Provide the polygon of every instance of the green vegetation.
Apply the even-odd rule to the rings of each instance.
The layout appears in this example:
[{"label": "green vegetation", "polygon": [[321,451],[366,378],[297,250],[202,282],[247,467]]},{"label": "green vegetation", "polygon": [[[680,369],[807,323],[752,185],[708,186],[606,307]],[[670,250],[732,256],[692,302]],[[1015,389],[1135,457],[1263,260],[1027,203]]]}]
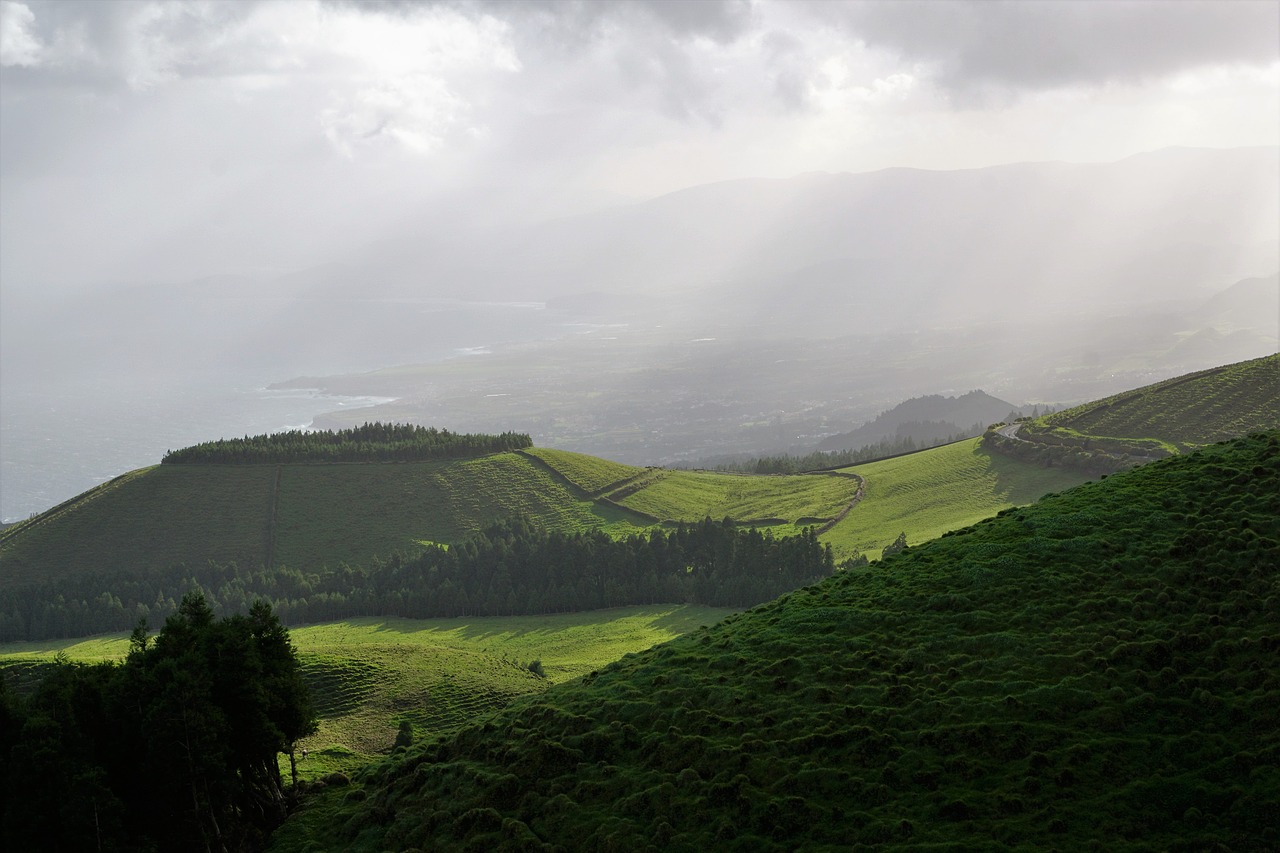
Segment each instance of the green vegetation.
[{"label": "green vegetation", "polygon": [[592,497],[597,497],[614,490],[650,469],[627,465],[583,454],[560,450],[531,448],[524,451],[526,455],[539,459],[571,484]]},{"label": "green vegetation", "polygon": [[649,523],[617,508],[581,498],[545,468],[514,452],[455,462],[394,465],[283,466],[281,470],[276,547],[271,566],[282,565],[306,569],[367,564],[372,557],[419,553],[426,543],[458,543],[498,520],[523,517],[547,529],[573,532],[602,529],[617,534],[636,531]]},{"label": "green vegetation", "polygon": [[1257,431],[1280,427],[1280,354],[1188,374],[1043,417],[1027,428],[1032,436],[1048,431],[1065,430],[1079,435],[1135,439],[1150,438],[1171,444],[1183,451]]},{"label": "green vegetation", "polygon": [[373,615],[418,617],[524,615],[676,602],[739,607],[750,606],[832,573],[832,551],[819,543],[813,529],[787,538],[707,519],[699,523],[615,539],[598,531],[570,534],[540,530],[525,522],[499,522],[451,549],[431,544],[415,557],[372,561],[370,565],[316,573],[288,568],[245,570],[233,565],[209,565],[192,572],[182,567],[143,578],[122,574],[90,574],[35,586],[25,594],[10,593],[11,609],[0,611],[0,640],[83,635],[118,629],[167,609],[191,589],[200,589],[213,607],[226,613],[242,610],[258,598],[268,602],[291,624]]},{"label": "green vegetation", "polygon": [[1048,469],[992,453],[976,438],[904,456],[843,469],[866,480],[865,495],[850,514],[821,537],[832,546],[838,559],[856,552],[877,555],[903,531],[912,545],[923,542],[1011,507],[1031,503],[1046,494],[1077,485],[1086,479],[1084,474],[1058,469]]},{"label": "green vegetation", "polygon": [[1016,437],[1006,437],[989,430],[984,443],[1000,453],[1048,466],[1071,467],[1094,473],[1108,473],[1214,442],[1280,426],[1280,355],[1273,355],[1181,376],[1032,420],[1022,426]]},{"label": "green vegetation", "polygon": [[298,740],[316,729],[309,699],[288,634],[266,605],[256,604],[248,614],[216,621],[201,597],[192,594],[151,642],[141,625],[133,634],[125,661],[88,666],[56,660],[28,700],[10,696],[0,682],[0,771],[5,796],[0,802],[0,823],[7,848],[31,851],[257,849],[288,810],[276,756],[291,755]]},{"label": "green vegetation", "polygon": [[689,522],[706,517],[735,519],[740,523],[775,527],[779,533],[795,533],[807,526],[828,522],[848,505],[858,485],[856,480],[833,474],[824,474],[764,477],[738,474],[669,470],[659,470],[636,490],[624,489],[615,499],[623,506],[665,520]]},{"label": "green vegetation", "polygon": [[[287,567],[277,585],[288,591],[280,596],[265,588],[257,591],[280,603],[282,615],[300,613],[290,600],[311,597],[308,589],[290,587],[299,574],[311,577],[343,572],[344,564],[371,570],[379,560],[411,559],[438,545],[456,545],[502,519],[522,518],[543,529],[568,533],[597,531],[621,538],[658,527],[661,519],[733,518],[737,521],[776,524],[773,531],[784,535],[825,521],[851,502],[859,484],[854,479],[824,476],[782,478],[745,477],[638,469],[572,453],[530,450],[462,460],[389,464],[165,465],[134,471],[32,520],[0,532],[0,639],[82,635],[120,629],[142,617],[163,620],[187,590],[202,585],[216,604],[234,609],[248,605],[256,592],[242,586],[235,596],[220,589],[231,580]],[[328,619],[351,611],[312,611],[311,619]]]},{"label": "green vegetation", "polygon": [[919,441],[909,436],[898,439],[886,439],[851,450],[817,451],[801,455],[781,454],[716,465],[716,470],[721,471],[760,474],[792,474],[834,469],[911,453],[933,447],[952,443],[973,436],[961,433],[945,435],[934,440]]},{"label": "green vegetation", "polygon": [[[450,731],[521,696],[587,674],[631,652],[641,651],[734,613],[732,609],[669,605],[526,617],[415,620],[392,617],[366,618],[294,628],[290,634],[319,719],[316,733],[298,740],[297,770],[308,781],[336,771],[351,772],[391,749],[400,726],[407,723],[415,740]],[[0,672],[13,692],[29,692],[59,654],[70,662],[95,663],[123,658],[130,651],[128,634],[83,639],[0,644]],[[542,664],[543,678],[532,677],[527,665],[536,660]]]},{"label": "green vegetation", "polygon": [[88,571],[128,570],[142,575],[150,570],[180,564],[203,565],[206,561],[259,565],[266,557],[275,468],[267,466],[199,466],[155,466],[128,473],[34,518],[0,532],[0,591],[34,583],[69,577]]},{"label": "green vegetation", "polygon": [[[426,543],[457,543],[502,519],[523,517],[546,529],[567,532],[598,530],[622,536],[655,526],[656,519],[590,493],[590,486],[617,473],[644,471],[569,452],[536,451],[530,454],[504,453],[467,460],[394,464],[166,465],[134,471],[30,520],[0,532],[0,592],[28,584],[109,571],[144,576],[183,565],[194,571],[210,562],[248,568],[286,566],[311,570],[366,564],[375,557],[419,553]],[[682,473],[671,483],[657,483],[659,494],[643,501],[662,518],[682,519],[771,517],[770,502],[781,486],[777,479]],[[816,477],[789,479],[785,507],[788,522],[830,515],[853,498],[857,482]],[[704,475],[717,483],[705,490],[697,484]],[[708,504],[698,507],[698,494],[706,494]]]},{"label": "green vegetation", "polygon": [[309,462],[398,462],[466,458],[530,447],[533,443],[528,435],[512,433],[498,435],[462,434],[409,424],[366,423],[362,426],[335,431],[292,431],[208,442],[166,453],[161,464],[263,464]]},{"label": "green vegetation", "polygon": [[1280,797],[1280,670],[1273,665],[1280,630],[1280,433],[1220,445],[1089,483],[791,594],[513,705],[447,737],[422,741],[358,776],[348,791],[319,793],[274,835],[276,851],[420,849],[739,849],[743,850],[852,849],[1270,850],[1280,845],[1274,806]]}]

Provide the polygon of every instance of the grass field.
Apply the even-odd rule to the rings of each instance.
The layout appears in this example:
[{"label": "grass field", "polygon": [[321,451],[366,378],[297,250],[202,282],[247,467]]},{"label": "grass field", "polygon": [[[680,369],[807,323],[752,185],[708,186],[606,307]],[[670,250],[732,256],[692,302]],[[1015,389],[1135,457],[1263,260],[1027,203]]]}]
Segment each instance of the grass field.
[{"label": "grass field", "polygon": [[1171,450],[1181,451],[1258,431],[1280,427],[1280,354],[1188,374],[1042,417],[1024,429],[1028,439],[1045,432],[1047,438],[1056,432],[1076,438],[1156,439]]},{"label": "grass field", "polygon": [[275,473],[275,466],[198,466],[201,470],[185,473],[177,466],[153,466],[127,474],[31,521],[7,529],[0,536],[0,584],[7,586],[73,575],[87,569],[105,572],[206,561],[255,565],[265,561],[268,544],[268,524]]},{"label": "grass field", "polygon": [[[309,750],[301,770],[306,779],[336,770],[350,770],[391,749],[401,719],[410,721],[417,737],[445,732],[508,704],[514,697],[535,693],[599,669],[629,653],[643,650],[705,625],[713,625],[734,610],[687,606],[658,606],[534,617],[422,620],[370,618],[292,628],[291,635],[321,715],[319,731],[299,745]],[[72,661],[92,663],[124,657],[128,650],[127,635],[110,635],[81,640],[0,644],[0,669],[17,682],[61,652]],[[534,676],[527,665],[540,660],[546,677]]]},{"label": "grass field", "polygon": [[453,544],[495,522],[520,515],[545,528],[567,532],[602,530],[615,537],[637,532],[665,520],[694,521],[707,517],[741,520],[778,519],[778,534],[797,531],[799,521],[833,517],[854,497],[855,481],[824,475],[784,477],[733,475],[637,468],[565,451],[538,450],[447,462],[251,465],[164,465],[133,472],[50,513],[0,533],[0,589],[39,580],[58,580],[86,572],[144,574],[180,565],[200,567],[212,562],[254,568],[267,564],[312,570],[347,563],[361,565],[396,552],[411,554],[425,542]]},{"label": "grass field", "polygon": [[540,448],[530,448],[523,452],[543,461],[571,483],[587,493],[597,495],[604,493],[611,487],[622,483],[644,473],[647,469],[615,462],[597,457],[568,451]]},{"label": "grass field", "polygon": [[419,541],[456,543],[496,520],[522,515],[551,529],[573,531],[603,528],[624,533],[636,529],[623,511],[577,497],[549,472],[515,452],[456,462],[377,465],[302,465],[282,466],[275,564],[304,567],[335,566],[343,562],[366,563],[372,555],[414,551]]},{"label": "grass field", "polygon": [[838,559],[858,549],[873,559],[902,532],[912,546],[971,524],[1007,508],[1031,503],[1048,493],[1057,492],[1086,481],[1089,476],[1062,469],[1048,469],[985,451],[976,438],[904,456],[842,469],[859,475],[866,480],[865,495],[852,512],[820,538],[833,546]]},{"label": "grass field", "polygon": [[851,501],[857,489],[857,482],[849,478],[820,474],[787,476],[734,474],[693,471],[670,470],[662,472],[639,490],[617,500],[622,505],[665,520],[697,521],[709,516],[714,519],[757,520],[775,519],[775,533],[795,533],[803,526],[834,517]]}]

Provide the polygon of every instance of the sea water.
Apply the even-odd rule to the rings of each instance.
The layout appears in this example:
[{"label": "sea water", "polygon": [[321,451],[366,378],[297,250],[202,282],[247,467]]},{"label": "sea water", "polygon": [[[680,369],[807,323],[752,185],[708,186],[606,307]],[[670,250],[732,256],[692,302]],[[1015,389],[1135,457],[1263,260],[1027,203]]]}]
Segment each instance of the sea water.
[{"label": "sea water", "polygon": [[307,390],[268,390],[270,376],[206,376],[177,384],[100,377],[44,383],[6,382],[0,414],[0,517],[9,524],[49,508],[121,473],[160,462],[165,452],[209,440],[307,428],[317,414],[343,409],[358,408],[389,402],[391,398],[330,396]]}]

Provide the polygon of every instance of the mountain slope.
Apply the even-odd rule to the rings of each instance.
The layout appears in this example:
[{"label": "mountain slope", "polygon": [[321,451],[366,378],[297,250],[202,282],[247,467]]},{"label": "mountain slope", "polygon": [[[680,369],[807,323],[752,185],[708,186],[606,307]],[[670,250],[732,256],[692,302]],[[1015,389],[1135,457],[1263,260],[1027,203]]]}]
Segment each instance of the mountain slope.
[{"label": "mountain slope", "polygon": [[1280,427],[1280,355],[1273,355],[1186,375],[1046,416],[1037,422],[1032,431],[1033,436],[1042,425],[1050,430],[1065,430],[1081,434],[1128,438],[1157,438],[1184,448],[1219,441],[1255,430]]},{"label": "mountain slope", "polygon": [[902,532],[909,544],[917,544],[978,521],[1002,510],[1034,502],[1047,493],[1065,490],[1089,479],[1087,474],[1059,468],[1049,468],[996,454],[983,447],[980,439],[975,438],[890,459],[853,466],[841,471],[861,477],[866,484],[864,497],[855,509],[822,537],[833,546],[838,557],[848,556],[857,549],[873,559]]},{"label": "mountain slope", "polygon": [[[930,395],[907,400],[854,430],[827,437],[818,444],[817,450],[835,451],[866,446],[884,440],[910,436],[918,441],[926,439],[920,432],[920,427],[927,423],[945,424],[941,438],[962,432],[979,423],[983,427],[1003,418],[1017,407],[976,389],[957,397]],[[938,429],[926,436],[933,441]]]},{"label": "mountain slope", "polygon": [[1278,840],[1274,804],[1280,797],[1280,672],[1270,665],[1279,631],[1280,433],[1203,449],[1091,483],[895,556],[881,565],[845,573],[512,706],[458,734],[394,758],[360,777],[355,792],[324,795],[286,823],[274,840],[275,851],[314,849],[316,843],[348,849],[844,849],[861,844],[908,849],[1274,849]]},{"label": "mountain slope", "polygon": [[569,452],[537,449],[448,462],[228,465],[162,465],[131,472],[31,520],[0,532],[0,591],[75,577],[86,572],[144,575],[184,564],[194,571],[210,563],[236,563],[245,568],[285,566],[310,569],[368,563],[377,556],[420,551],[422,542],[457,543],[497,520],[520,516],[544,528],[565,532],[600,529],[612,534],[634,533],[668,520],[697,521],[708,515],[769,525],[782,535],[829,520],[849,506],[859,486],[855,479],[829,474],[771,477],[689,472],[648,471]]}]

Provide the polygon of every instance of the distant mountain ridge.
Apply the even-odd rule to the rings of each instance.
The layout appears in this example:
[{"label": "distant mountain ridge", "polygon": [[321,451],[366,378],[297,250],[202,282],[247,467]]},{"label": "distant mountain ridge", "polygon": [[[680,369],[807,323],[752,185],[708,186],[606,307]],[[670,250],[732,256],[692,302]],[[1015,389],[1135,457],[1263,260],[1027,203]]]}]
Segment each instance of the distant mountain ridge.
[{"label": "distant mountain ridge", "polygon": [[821,451],[834,451],[857,448],[890,439],[911,438],[917,442],[943,439],[952,435],[977,435],[989,424],[1004,418],[1017,407],[978,389],[956,397],[935,394],[909,399],[882,413],[871,421],[853,430],[824,438],[816,447]]}]

